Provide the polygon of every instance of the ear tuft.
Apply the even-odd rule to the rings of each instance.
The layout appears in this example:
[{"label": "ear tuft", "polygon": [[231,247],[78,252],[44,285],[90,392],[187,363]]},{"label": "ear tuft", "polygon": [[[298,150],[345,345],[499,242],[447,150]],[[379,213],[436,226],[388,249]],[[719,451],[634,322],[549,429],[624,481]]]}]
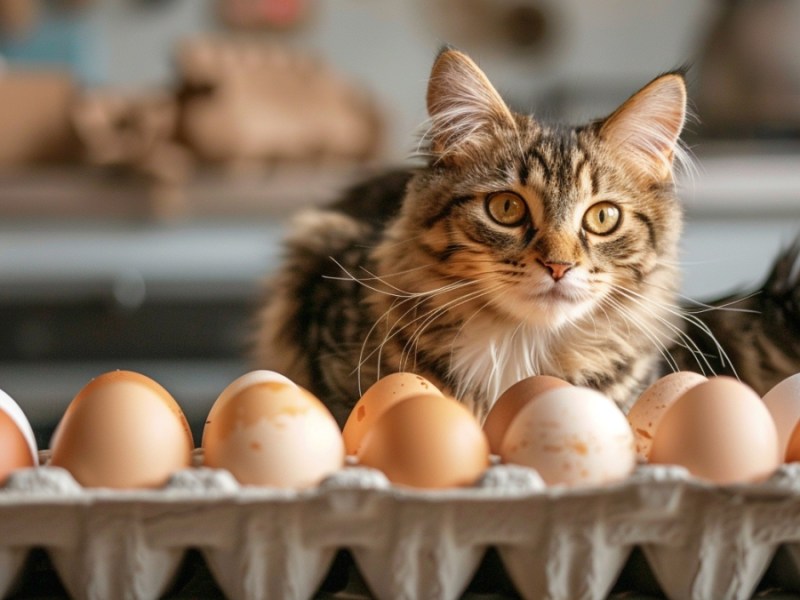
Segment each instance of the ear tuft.
[{"label": "ear tuft", "polygon": [[621,152],[632,165],[639,168],[646,174],[658,179],[667,179],[671,177],[673,164],[676,153],[680,150],[679,138],[686,119],[687,105],[687,96],[685,80],[680,73],[670,73],[655,79],[630,98],[602,123],[600,135],[613,147]]},{"label": "ear tuft", "polygon": [[428,145],[428,151],[436,161],[458,163],[486,143],[498,129],[515,128],[515,122],[510,110],[480,68],[467,55],[446,47],[438,56],[433,66],[427,90],[427,106],[430,119],[430,127],[425,137]]}]

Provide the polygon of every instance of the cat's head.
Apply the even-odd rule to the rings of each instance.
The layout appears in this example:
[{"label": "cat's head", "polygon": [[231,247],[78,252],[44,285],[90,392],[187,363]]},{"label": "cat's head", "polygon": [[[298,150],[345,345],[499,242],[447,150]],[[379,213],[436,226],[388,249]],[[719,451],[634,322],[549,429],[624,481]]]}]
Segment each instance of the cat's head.
[{"label": "cat's head", "polygon": [[547,125],[532,116],[513,113],[477,65],[463,53],[448,48],[436,58],[426,95],[430,119],[423,146],[429,164],[412,180],[402,214],[407,236],[413,234],[438,280],[474,281],[483,301],[500,312],[533,324],[551,326],[577,319],[596,309],[606,310],[624,298],[632,301],[658,287],[674,292],[677,244],[681,229],[681,210],[673,191],[673,168],[686,115],[686,88],[682,74],[670,73],[653,80],[604,119],[576,127]]}]

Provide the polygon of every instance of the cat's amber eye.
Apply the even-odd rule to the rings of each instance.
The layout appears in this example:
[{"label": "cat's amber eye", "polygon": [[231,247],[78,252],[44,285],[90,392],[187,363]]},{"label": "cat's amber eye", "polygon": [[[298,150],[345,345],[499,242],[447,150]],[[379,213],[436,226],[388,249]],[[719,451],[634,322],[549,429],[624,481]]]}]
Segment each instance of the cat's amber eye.
[{"label": "cat's amber eye", "polygon": [[618,226],[621,221],[621,211],[614,203],[602,201],[592,206],[585,212],[583,219],[583,228],[592,233],[598,235],[607,235],[613,232]]},{"label": "cat's amber eye", "polygon": [[491,218],[498,223],[505,226],[515,226],[522,223],[527,214],[527,207],[522,198],[511,192],[498,192],[487,197],[486,202],[486,209]]}]

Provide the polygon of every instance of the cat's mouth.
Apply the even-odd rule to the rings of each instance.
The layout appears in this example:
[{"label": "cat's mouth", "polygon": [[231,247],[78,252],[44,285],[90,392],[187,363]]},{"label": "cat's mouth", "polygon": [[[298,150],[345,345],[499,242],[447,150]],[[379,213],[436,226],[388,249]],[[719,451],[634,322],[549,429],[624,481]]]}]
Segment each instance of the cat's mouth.
[{"label": "cat's mouth", "polygon": [[524,312],[526,321],[542,324],[551,327],[557,327],[565,321],[578,318],[590,310],[593,304],[592,295],[587,288],[579,285],[570,284],[564,285],[563,281],[549,285],[535,286],[523,291],[523,303],[528,307]]},{"label": "cat's mouth", "polygon": [[526,294],[530,300],[538,302],[552,302],[578,304],[585,302],[589,299],[589,294],[585,289],[571,285],[565,285],[559,282],[547,287],[545,290],[541,288],[530,290]]}]

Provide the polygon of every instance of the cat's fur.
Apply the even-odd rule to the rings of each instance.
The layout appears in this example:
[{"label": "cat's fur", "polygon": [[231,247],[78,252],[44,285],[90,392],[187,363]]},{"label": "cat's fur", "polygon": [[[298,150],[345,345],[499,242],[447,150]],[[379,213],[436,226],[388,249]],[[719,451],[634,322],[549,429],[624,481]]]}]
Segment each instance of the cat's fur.
[{"label": "cat's fur", "polygon": [[[730,365],[701,318],[706,319],[746,379],[758,390],[800,368],[797,335],[781,357],[768,349],[756,360],[749,353],[750,339],[769,339],[763,320],[798,326],[798,286],[788,286],[796,251],[770,280],[775,293],[752,299],[756,304],[785,293],[792,304],[773,307],[761,319],[746,313],[681,313],[676,302],[682,211],[674,190],[673,169],[686,113],[686,89],[681,73],[664,74],[640,90],[608,118],[577,127],[552,126],[510,110],[477,66],[464,54],[446,48],[434,63],[427,95],[430,122],[421,147],[428,163],[421,167],[389,173],[355,187],[338,203],[299,216],[287,242],[288,260],[272,281],[258,336],[258,367],[276,369],[320,396],[342,425],[359,395],[379,377],[400,369],[423,374],[483,418],[500,393],[520,378],[546,373],[601,391],[626,408],[656,376],[675,368],[725,371]],[[770,364],[751,369],[752,360]]]}]

